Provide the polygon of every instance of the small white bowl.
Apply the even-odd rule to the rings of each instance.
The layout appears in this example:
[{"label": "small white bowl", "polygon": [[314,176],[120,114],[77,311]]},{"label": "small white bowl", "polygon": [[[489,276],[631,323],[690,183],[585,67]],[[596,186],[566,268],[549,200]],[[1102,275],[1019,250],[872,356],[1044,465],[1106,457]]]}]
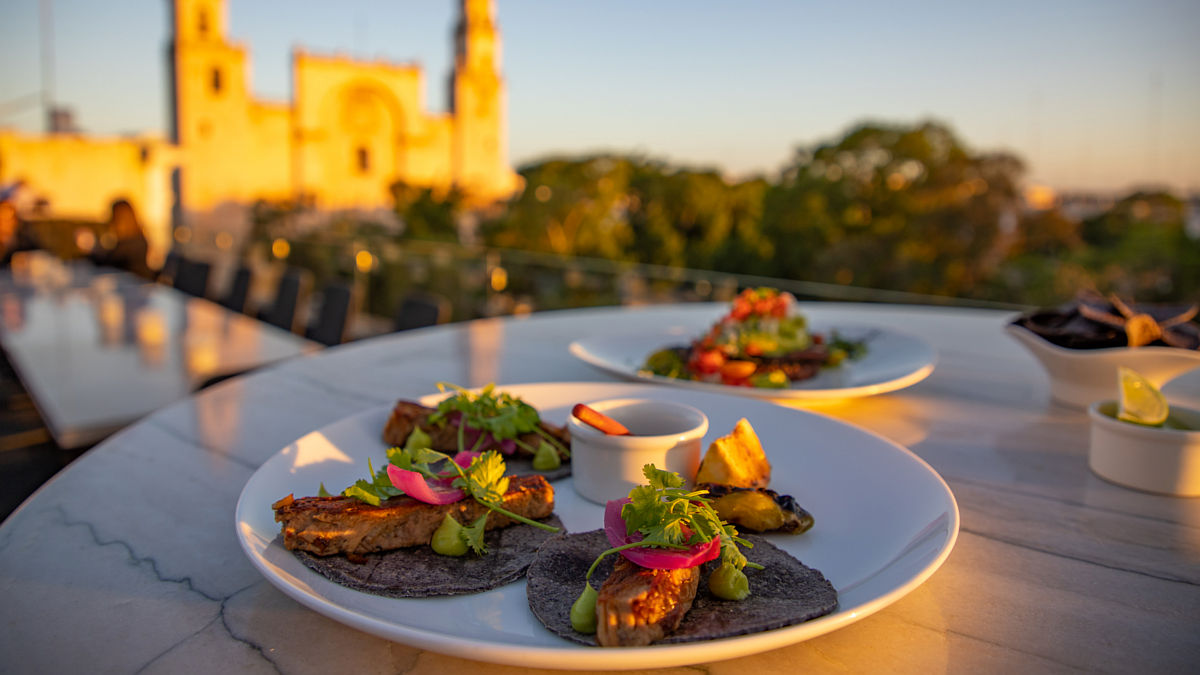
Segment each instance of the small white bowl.
[{"label": "small white bowl", "polygon": [[1117,402],[1113,400],[1096,401],[1087,409],[1091,420],[1089,467],[1100,477],[1115,483],[1145,491],[1176,496],[1200,496],[1200,411],[1173,405],[1170,418],[1186,425],[1188,430],[1163,427],[1148,427],[1116,419]]},{"label": "small white bowl", "polygon": [[1160,346],[1149,346],[1134,348],[1070,349],[1053,344],[1024,327],[1010,324],[1005,327],[1007,333],[1028,349],[1041,364],[1049,376],[1052,397],[1061,404],[1078,409],[1085,409],[1094,401],[1118,396],[1117,366],[1125,366],[1136,371],[1160,389],[1166,382],[1183,373],[1200,367],[1200,351]]},{"label": "small white bowl", "polygon": [[588,500],[602,504],[609,500],[626,497],[632,488],[647,483],[641,469],[647,464],[678,473],[691,485],[699,466],[702,440],[708,428],[708,420],[704,413],[690,406],[669,401],[646,399],[611,399],[586,404],[623,424],[632,434],[627,436],[608,435],[580,421],[572,415],[568,420],[571,442],[572,481],[575,491]]}]

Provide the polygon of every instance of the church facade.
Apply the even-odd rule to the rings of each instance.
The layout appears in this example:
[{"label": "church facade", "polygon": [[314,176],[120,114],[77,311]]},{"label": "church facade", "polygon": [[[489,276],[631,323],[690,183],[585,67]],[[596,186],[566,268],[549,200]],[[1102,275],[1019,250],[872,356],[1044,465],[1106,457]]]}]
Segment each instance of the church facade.
[{"label": "church facade", "polygon": [[227,0],[172,0],[172,37],[168,50],[171,100],[169,138],[101,139],[62,134],[34,136],[0,131],[0,183],[23,179],[31,191],[43,198],[52,216],[101,218],[112,198],[127,197],[143,216],[152,245],[167,246],[171,218],[202,227],[208,222],[234,222],[255,200],[300,201],[321,210],[371,210],[391,207],[390,186],[397,181],[438,189],[459,188],[469,203],[484,204],[508,197],[519,187],[519,178],[508,164],[505,84],[500,72],[500,41],[493,0],[461,0],[454,40],[454,62],[446,113],[427,112],[425,74],[420,66],[312,54],[298,48],[293,55],[292,100],[284,104],[255,99],[249,87],[249,50],[227,36]]}]

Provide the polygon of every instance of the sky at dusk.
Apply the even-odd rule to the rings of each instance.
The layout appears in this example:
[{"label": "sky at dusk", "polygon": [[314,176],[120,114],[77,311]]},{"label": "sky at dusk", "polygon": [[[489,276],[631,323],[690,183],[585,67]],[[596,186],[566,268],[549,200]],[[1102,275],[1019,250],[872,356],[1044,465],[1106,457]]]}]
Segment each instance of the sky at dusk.
[{"label": "sky at dusk", "polygon": [[[847,128],[864,121],[907,124],[930,118],[949,125],[973,151],[1011,150],[1028,163],[1028,180],[1062,189],[1121,190],[1150,183],[1200,193],[1200,2],[1193,0],[1068,0],[991,3],[882,0],[850,3],[773,0],[740,3],[691,0],[568,2],[545,0],[498,0],[498,11],[509,100],[510,158],[516,165],[553,155],[576,155],[599,151],[631,152],[684,165],[717,167],[734,176],[758,172],[773,176],[798,147],[838,139]],[[295,44],[320,53],[339,51],[360,58],[424,64],[428,110],[444,112],[457,2],[450,0],[230,0],[230,35],[250,48],[253,90],[265,100],[290,99],[290,54]],[[166,131],[168,0],[44,0],[53,3],[53,97],[72,108],[84,132],[99,134]],[[0,48],[0,125],[38,132],[43,119],[35,95],[41,88],[38,0],[5,0]]]}]

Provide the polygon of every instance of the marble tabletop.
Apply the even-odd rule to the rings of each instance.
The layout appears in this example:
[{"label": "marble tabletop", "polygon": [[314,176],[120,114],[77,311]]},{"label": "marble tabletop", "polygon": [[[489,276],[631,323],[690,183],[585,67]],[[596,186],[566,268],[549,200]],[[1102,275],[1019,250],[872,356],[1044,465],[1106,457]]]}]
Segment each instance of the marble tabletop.
[{"label": "marble tabletop", "polygon": [[[0,597],[5,630],[0,635],[5,670],[15,672],[476,672],[485,667],[467,652],[446,655],[386,641],[309,611],[267,582],[243,556],[234,529],[234,507],[247,480],[268,458],[305,433],[370,408],[435,391],[439,380],[468,384],[614,380],[568,354],[569,342],[582,335],[621,335],[675,324],[702,325],[721,309],[702,304],[563,311],[454,324],[353,343],[272,366],[172,404],[101,442],[35,494],[0,527]],[[953,490],[961,512],[961,530],[955,549],[934,576],[899,601],[840,630],[780,649],[700,666],[704,672],[989,671],[1193,672],[1200,657],[1200,501],[1147,494],[1105,482],[1087,469],[1087,416],[1050,401],[1046,377],[1028,353],[1001,332],[1008,314],[991,311],[880,305],[812,304],[801,307],[815,321],[868,323],[917,335],[938,349],[937,370],[910,388],[880,396],[794,405],[871,430],[909,448],[939,472]],[[1166,387],[1171,400],[1200,406],[1200,373],[1189,373]]]},{"label": "marble tabletop", "polygon": [[0,344],[32,397],[57,445],[66,448],[84,447],[175,400],[184,398],[214,376],[243,372],[268,363],[321,349],[321,345],[289,332],[164,285],[148,282],[131,274],[78,262],[50,267],[59,272],[26,279],[0,274]]}]

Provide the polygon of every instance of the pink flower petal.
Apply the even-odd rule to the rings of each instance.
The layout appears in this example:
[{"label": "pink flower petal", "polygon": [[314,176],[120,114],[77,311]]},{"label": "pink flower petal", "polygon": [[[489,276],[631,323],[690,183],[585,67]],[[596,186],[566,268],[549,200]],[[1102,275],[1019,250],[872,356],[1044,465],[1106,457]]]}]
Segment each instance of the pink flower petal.
[{"label": "pink flower petal", "polygon": [[[715,538],[710,541],[698,543],[685,550],[652,548],[644,547],[627,549],[619,553],[627,559],[643,567],[654,569],[680,569],[692,567],[714,559],[720,554],[720,538]],[[611,546],[615,547],[639,541],[644,537],[641,533],[628,534],[626,524],[621,515],[622,506],[631,500],[624,498],[617,500],[611,500],[606,503],[605,516],[605,532]]]},{"label": "pink flower petal", "polygon": [[474,459],[480,457],[483,453],[463,450],[454,455],[455,456],[451,459],[462,468],[468,468]]},{"label": "pink flower petal", "polygon": [[394,487],[401,490],[407,495],[421,502],[440,505],[453,503],[462,499],[465,495],[462,489],[430,485],[420,473],[401,469],[394,465],[388,465],[387,471]]}]

